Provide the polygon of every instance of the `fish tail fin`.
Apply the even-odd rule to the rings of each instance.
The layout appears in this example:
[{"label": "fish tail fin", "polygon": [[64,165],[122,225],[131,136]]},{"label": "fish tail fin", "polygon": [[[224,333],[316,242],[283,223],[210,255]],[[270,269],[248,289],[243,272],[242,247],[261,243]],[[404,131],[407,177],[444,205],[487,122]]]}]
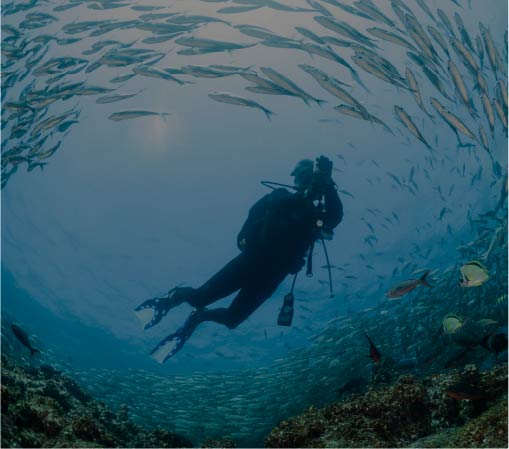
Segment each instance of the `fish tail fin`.
[{"label": "fish tail fin", "polygon": [[268,109],[263,109],[263,113],[264,112],[266,116],[269,121],[272,121],[272,116],[277,114],[272,111]]},{"label": "fish tail fin", "polygon": [[363,87],[366,91],[366,92],[371,93],[371,92],[362,81],[355,70],[352,69],[351,72],[352,76],[357,83]]},{"label": "fish tail fin", "polygon": [[325,100],[319,99],[315,99],[315,101],[320,107],[321,108],[323,109],[323,104],[327,103],[327,101]]},{"label": "fish tail fin", "polygon": [[167,117],[173,114],[170,113],[164,112],[160,114],[160,115],[167,124],[168,120]]},{"label": "fish tail fin", "polygon": [[421,284],[426,286],[430,288],[433,286],[429,283],[427,278],[430,272],[430,270],[426,270],[423,275],[419,278],[419,280]]}]

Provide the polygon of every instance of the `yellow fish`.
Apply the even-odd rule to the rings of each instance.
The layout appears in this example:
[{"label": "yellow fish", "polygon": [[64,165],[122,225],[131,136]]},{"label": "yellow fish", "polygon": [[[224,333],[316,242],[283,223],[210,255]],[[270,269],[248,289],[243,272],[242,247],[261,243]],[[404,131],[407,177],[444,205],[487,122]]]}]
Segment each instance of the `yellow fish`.
[{"label": "yellow fish", "polygon": [[443,328],[445,333],[448,334],[452,334],[456,332],[462,325],[463,323],[460,318],[459,318],[455,315],[449,314],[444,317],[443,322]]},{"label": "yellow fish", "polygon": [[460,269],[462,276],[458,284],[459,286],[464,287],[472,287],[479,286],[485,283],[489,278],[489,272],[480,262],[476,261],[471,261],[462,266]]}]

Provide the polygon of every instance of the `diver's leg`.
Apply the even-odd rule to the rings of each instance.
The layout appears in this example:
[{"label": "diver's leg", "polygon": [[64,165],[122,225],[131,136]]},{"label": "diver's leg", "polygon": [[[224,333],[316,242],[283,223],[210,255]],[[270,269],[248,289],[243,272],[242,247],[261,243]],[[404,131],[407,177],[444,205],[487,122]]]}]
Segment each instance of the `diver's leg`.
[{"label": "diver's leg", "polygon": [[228,308],[207,309],[201,308],[191,313],[184,326],[164,339],[152,350],[151,355],[162,364],[179,351],[190,337],[199,324],[205,321],[213,321],[224,325],[231,329],[236,327],[245,320],[267,299],[272,295],[287,274],[277,271],[272,273],[261,270],[264,275],[262,279],[258,276],[253,276],[248,284],[242,288],[231,304]]},{"label": "diver's leg", "polygon": [[258,283],[251,283],[247,286],[242,288],[229,307],[227,308],[205,309],[200,311],[199,321],[213,321],[224,325],[231,329],[235,328],[244,321],[271,296],[286,276],[286,273],[274,274],[267,279],[258,279]]},{"label": "diver's leg", "polygon": [[197,308],[202,308],[240,289],[246,278],[251,271],[252,262],[245,254],[241,254],[232,260],[200,288],[184,287],[176,287],[171,290],[166,297],[158,297],[147,300],[138,306],[135,310],[135,312],[142,322],[145,329],[151,328],[160,322],[163,317],[173,308],[185,302]]},{"label": "diver's leg", "polygon": [[242,253],[226,264],[223,268],[197,289],[183,289],[178,293],[181,298],[195,308],[202,308],[227,296],[240,289],[246,282],[253,270],[256,264],[251,258]]}]

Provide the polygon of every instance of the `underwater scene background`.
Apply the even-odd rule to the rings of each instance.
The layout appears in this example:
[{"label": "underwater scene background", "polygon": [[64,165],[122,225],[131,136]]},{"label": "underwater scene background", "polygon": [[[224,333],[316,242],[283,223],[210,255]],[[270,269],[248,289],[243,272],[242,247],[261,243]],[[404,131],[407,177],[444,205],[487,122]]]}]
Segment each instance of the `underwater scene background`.
[{"label": "underwater scene background", "polygon": [[[507,363],[507,353],[452,339],[444,330],[443,317],[453,315],[463,325],[474,322],[491,333],[507,333],[507,2],[495,0],[399,1],[273,0],[85,1],[54,2],[33,0],[2,4],[2,353],[23,365],[50,365],[74,378],[95,397],[116,409],[127,404],[129,418],[142,426],[159,426],[184,436],[197,445],[208,439],[230,438],[239,446],[258,447],[280,421],[374,385],[394,382],[400,374],[430,375],[474,364],[484,371]],[[180,284],[199,286],[237,254],[236,237],[252,204],[269,191],[260,180],[291,183],[290,172],[299,160],[325,155],[334,162],[334,174],[345,215],[328,247],[335,296],[330,296],[325,256],[319,244],[314,250],[314,277],[299,276],[295,288],[295,316],[291,328],[276,325],[284,295],[290,290],[291,277],[246,321],[233,331],[213,323],[203,323],[178,354],[161,366],[148,355],[156,343],[182,324],[192,309],[186,304],[175,309],[156,327],[144,332],[133,312],[135,306]],[[458,287],[462,266],[478,260],[490,275],[480,286]],[[384,294],[401,281],[421,277],[427,269],[432,289],[422,286],[395,301]],[[13,334],[11,322],[20,323],[41,353],[32,357]],[[384,367],[370,359],[367,333],[383,356],[395,362]],[[256,102],[243,105],[214,101],[217,91]],[[269,68],[281,75],[278,83],[268,76]],[[231,297],[213,305],[227,306]]]}]

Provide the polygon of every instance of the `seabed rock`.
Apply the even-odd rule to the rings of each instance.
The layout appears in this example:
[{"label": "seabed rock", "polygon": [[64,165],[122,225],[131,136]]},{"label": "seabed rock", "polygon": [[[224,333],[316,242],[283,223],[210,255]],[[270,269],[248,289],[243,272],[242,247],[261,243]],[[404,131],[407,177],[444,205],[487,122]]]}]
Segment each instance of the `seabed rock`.
[{"label": "seabed rock", "polygon": [[185,438],[160,428],[146,429],[129,420],[127,407],[120,408],[116,413],[101,402],[96,400],[81,388],[77,382],[46,364],[37,368],[20,366],[2,355],[1,384],[1,447],[158,447],[162,448],[179,447],[193,447],[192,443]]},{"label": "seabed rock", "polygon": [[[395,384],[371,389],[366,394],[351,396],[340,402],[331,404],[319,409],[311,407],[301,415],[281,422],[270,434],[265,441],[266,447],[492,447],[508,447],[507,418],[507,365],[497,367],[490,371],[480,372],[473,366],[468,366],[461,372],[455,371],[445,374],[438,374],[419,379],[413,376],[401,376]],[[455,399],[445,394],[446,389],[459,384],[474,387],[483,393],[483,398],[474,400]]]}]

